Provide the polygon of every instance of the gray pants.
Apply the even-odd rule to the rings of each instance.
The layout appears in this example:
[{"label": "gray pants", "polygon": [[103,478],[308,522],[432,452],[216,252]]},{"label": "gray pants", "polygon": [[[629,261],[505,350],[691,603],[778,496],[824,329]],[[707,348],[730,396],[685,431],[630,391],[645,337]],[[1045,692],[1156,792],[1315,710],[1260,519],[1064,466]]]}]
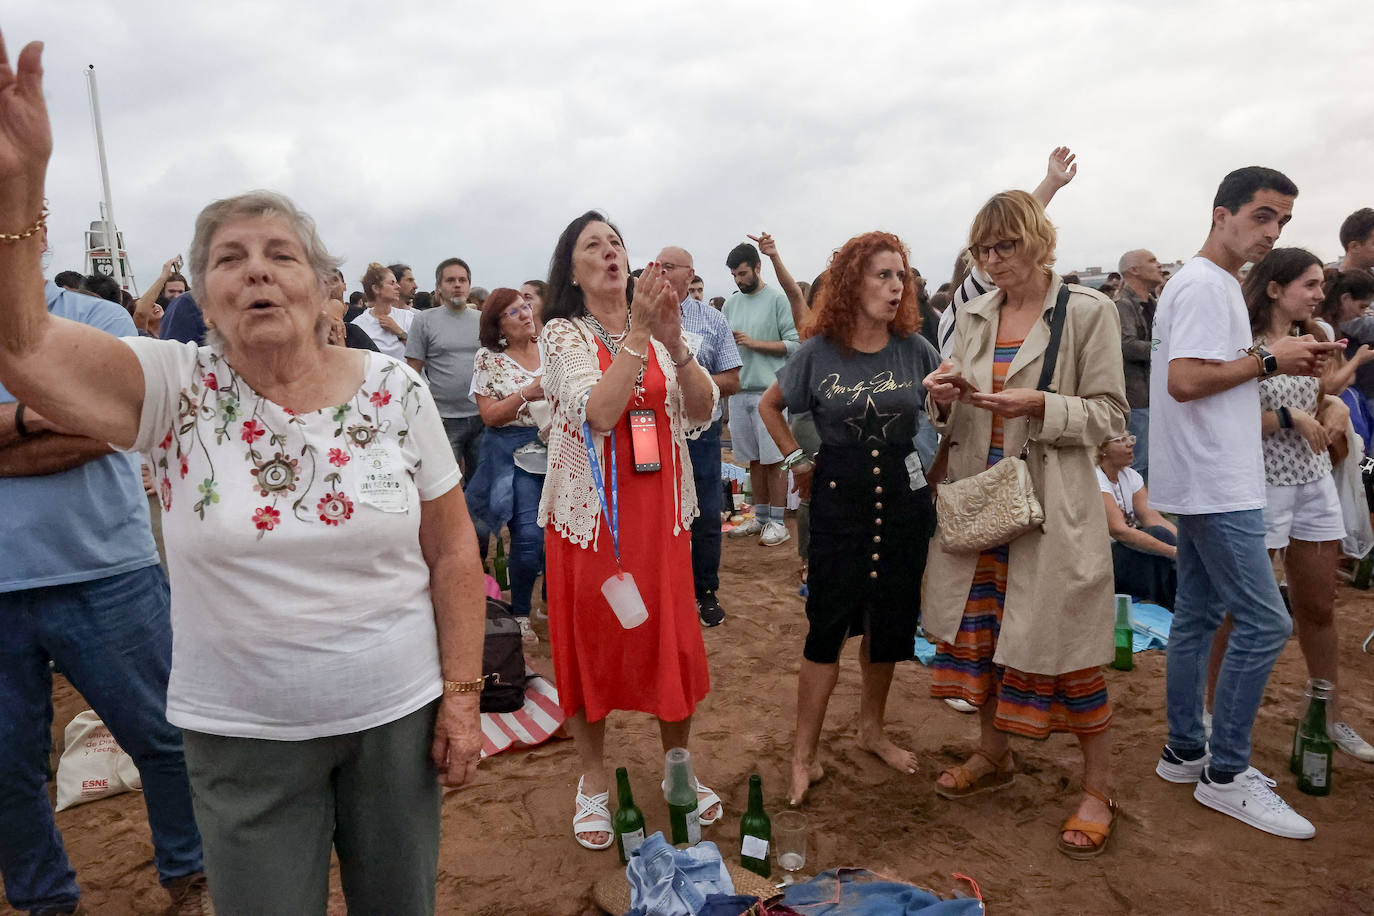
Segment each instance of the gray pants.
[{"label": "gray pants", "polygon": [[222,914],[324,914],[327,908],[331,846],[336,850],[349,914],[434,914],[441,790],[428,756],[438,701],[396,721],[361,732],[299,741],[223,737],[185,730],[184,744],[195,815],[202,834],[205,868],[215,906]]}]

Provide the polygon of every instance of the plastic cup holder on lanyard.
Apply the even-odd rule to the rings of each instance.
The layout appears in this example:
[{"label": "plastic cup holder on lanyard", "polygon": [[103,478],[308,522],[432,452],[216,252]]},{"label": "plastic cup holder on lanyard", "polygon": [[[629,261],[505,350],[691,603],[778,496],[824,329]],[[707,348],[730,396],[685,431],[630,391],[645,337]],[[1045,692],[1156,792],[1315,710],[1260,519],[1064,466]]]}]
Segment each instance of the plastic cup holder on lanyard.
[{"label": "plastic cup holder on lanyard", "polygon": [[619,526],[618,467],[615,445],[614,429],[610,431],[608,448],[611,485],[610,490],[610,504],[607,503],[606,489],[588,423],[583,423],[584,443],[602,511],[612,537],[617,572],[602,584],[601,591],[624,629],[633,629],[648,620],[648,614],[641,594],[631,574],[623,569],[619,548]]}]

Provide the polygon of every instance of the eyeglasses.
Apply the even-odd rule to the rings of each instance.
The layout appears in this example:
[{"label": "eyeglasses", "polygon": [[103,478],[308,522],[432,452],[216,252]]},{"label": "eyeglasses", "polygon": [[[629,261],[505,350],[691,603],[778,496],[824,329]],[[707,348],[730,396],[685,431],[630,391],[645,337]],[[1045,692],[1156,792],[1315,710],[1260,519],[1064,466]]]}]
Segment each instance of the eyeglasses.
[{"label": "eyeglasses", "polygon": [[670,272],[680,269],[692,270],[693,269],[691,265],[678,265],[666,262],[659,263],[659,265],[662,270]]},{"label": "eyeglasses", "polygon": [[1021,240],[1002,240],[989,245],[981,245],[977,244],[969,246],[968,250],[975,260],[985,260],[991,253],[996,252],[999,258],[1009,258],[1014,254]]},{"label": "eyeglasses", "polygon": [[1130,434],[1108,440],[1108,444],[1121,444],[1133,446],[1137,441],[1137,436]]},{"label": "eyeglasses", "polygon": [[528,302],[523,301],[505,310],[504,315],[513,320],[519,320],[523,315],[532,311],[532,305]]}]

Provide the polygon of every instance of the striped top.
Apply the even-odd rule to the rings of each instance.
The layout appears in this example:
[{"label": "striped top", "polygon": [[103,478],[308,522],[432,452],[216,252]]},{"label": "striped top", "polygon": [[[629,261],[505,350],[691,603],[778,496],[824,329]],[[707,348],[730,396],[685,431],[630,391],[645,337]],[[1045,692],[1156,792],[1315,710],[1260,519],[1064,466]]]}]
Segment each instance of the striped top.
[{"label": "striped top", "polygon": [[[1011,364],[1024,340],[1005,340],[997,339],[995,343],[992,379],[992,394],[1000,393],[1003,389]],[[1004,422],[1001,416],[995,413],[992,418],[991,441],[987,464],[989,468],[1003,457],[1003,440]]]}]

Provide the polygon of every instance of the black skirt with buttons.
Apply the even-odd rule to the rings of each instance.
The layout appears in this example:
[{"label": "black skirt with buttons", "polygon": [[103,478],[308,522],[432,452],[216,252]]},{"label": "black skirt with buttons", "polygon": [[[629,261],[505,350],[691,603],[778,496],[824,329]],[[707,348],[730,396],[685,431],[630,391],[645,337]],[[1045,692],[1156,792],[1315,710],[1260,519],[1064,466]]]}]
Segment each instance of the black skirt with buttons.
[{"label": "black skirt with buttons", "polygon": [[921,600],[921,586],[928,544],[934,531],[935,514],[928,486],[913,492],[905,461],[912,448],[822,445],[817,457],[810,502],[810,552],[806,614],[810,625],[804,648],[804,658],[817,663],[836,663],[845,640],[852,635],[869,635],[869,660],[886,664],[912,658]]}]

